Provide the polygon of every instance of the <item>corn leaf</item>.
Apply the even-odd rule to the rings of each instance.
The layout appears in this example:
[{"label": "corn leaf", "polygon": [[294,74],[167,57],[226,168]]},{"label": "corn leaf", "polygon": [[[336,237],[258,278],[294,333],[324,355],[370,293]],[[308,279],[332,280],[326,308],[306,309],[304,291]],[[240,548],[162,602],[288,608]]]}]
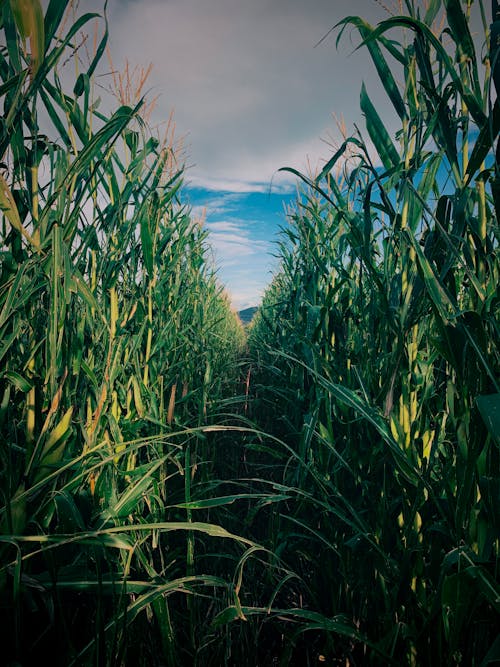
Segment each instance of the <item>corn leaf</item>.
[{"label": "corn leaf", "polygon": [[360,99],[361,108],[365,116],[367,129],[370,137],[375,146],[384,167],[388,170],[397,166],[400,160],[397,150],[391,140],[389,135],[369,97],[363,83]]}]

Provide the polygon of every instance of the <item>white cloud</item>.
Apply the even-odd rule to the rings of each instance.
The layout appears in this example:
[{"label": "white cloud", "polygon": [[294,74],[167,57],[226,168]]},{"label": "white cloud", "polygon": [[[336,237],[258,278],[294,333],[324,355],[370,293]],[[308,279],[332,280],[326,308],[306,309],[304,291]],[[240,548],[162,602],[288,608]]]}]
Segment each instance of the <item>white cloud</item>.
[{"label": "white cloud", "polygon": [[235,233],[239,232],[239,227],[235,222],[225,221],[219,221],[217,222],[207,222],[206,226],[210,231],[215,232],[235,232]]},{"label": "white cloud", "polygon": [[258,304],[264,293],[265,285],[251,282],[243,286],[227,290],[233,307],[237,310],[242,310],[249,307],[255,306]]},{"label": "white cloud", "polygon": [[271,249],[270,244],[265,241],[257,240],[251,237],[250,232],[245,226],[247,221],[216,221],[214,222],[207,222],[205,226],[209,233],[209,241],[215,256],[216,262],[226,267],[239,265],[241,258],[253,256],[261,256],[269,253]]}]

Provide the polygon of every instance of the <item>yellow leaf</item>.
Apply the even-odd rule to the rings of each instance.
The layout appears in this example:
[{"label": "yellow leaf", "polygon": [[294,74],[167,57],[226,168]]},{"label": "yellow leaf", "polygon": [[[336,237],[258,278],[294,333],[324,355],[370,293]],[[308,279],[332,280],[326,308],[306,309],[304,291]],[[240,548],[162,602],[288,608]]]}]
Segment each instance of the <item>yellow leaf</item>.
[{"label": "yellow leaf", "polygon": [[138,380],[135,376],[132,376],[131,379],[135,404],[139,417],[143,417],[145,413],[145,410],[141,395],[141,391]]},{"label": "yellow leaf", "polygon": [[0,173],[0,208],[10,223],[36,250],[40,251],[40,246],[25,229],[22,224],[15,200],[4,177]]},{"label": "yellow leaf", "polygon": [[174,417],[176,390],[177,386],[175,382],[171,390],[170,398],[169,402],[167,418],[167,422],[169,426],[171,425]]},{"label": "yellow leaf", "polygon": [[39,0],[10,0],[10,5],[19,34],[25,40],[29,38],[30,42],[31,72],[32,77],[36,74],[43,60],[45,47],[44,22],[43,10]]}]

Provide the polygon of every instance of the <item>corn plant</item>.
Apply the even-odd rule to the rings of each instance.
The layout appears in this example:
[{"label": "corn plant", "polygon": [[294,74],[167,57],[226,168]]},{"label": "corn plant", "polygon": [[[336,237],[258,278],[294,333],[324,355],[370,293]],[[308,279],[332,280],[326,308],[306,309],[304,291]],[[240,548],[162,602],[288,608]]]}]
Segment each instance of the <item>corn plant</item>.
[{"label": "corn plant", "polygon": [[[407,12],[372,27],[360,17],[348,17],[339,24],[339,40],[347,26],[358,30],[401,125],[394,138],[362,86],[360,100],[373,153],[359,132],[347,138],[314,179],[293,171],[305,184],[282,245],[282,270],[264,302],[251,334],[256,380],[256,412],[274,404],[282,409],[281,423],[292,424],[283,465],[275,464],[275,476],[295,502],[288,500],[276,522],[276,547],[304,583],[307,609],[319,617],[293,617],[300,624],[289,644],[289,654],[338,658],[361,664],[486,664],[497,659],[499,528],[497,513],[499,483],[498,216],[498,60],[498,3],[493,2],[491,27],[484,3],[450,1],[406,4]],[[483,63],[468,25],[473,11],[484,28]],[[335,170],[348,150],[351,158],[341,179]],[[315,640],[305,649],[299,639],[306,630]],[[341,614],[352,634],[335,626]]]},{"label": "corn plant", "polygon": [[[243,331],[206,259],[206,235],[181,200],[183,164],[173,141],[159,139],[144,120],[142,99],[108,114],[101,111],[92,78],[106,48],[107,24],[88,63],[77,60],[81,30],[98,15],[84,14],[68,22],[64,18],[69,3],[51,0],[44,15],[39,0],[0,2],[0,98],[3,108],[0,129],[1,274],[0,279],[0,422],[1,426],[0,575],[3,656],[28,664],[44,656],[55,664],[190,664],[206,631],[206,602],[198,610],[190,599],[203,588],[215,613],[236,596],[231,579],[218,576],[216,566],[198,576],[195,532],[209,540],[234,539],[229,558],[236,571],[241,554],[253,545],[213,523],[192,521],[190,488],[204,472],[203,462],[213,456],[214,442],[205,435],[230,377],[230,370],[243,342]],[[67,60],[74,64],[76,75],[68,88]]]}]

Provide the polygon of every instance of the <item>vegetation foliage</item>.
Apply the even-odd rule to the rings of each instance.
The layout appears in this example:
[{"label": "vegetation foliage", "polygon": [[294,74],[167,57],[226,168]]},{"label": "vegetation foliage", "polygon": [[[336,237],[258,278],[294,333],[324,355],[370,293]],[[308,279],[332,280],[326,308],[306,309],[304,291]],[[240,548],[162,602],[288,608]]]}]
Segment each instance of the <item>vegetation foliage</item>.
[{"label": "vegetation foliage", "polygon": [[[68,2],[51,1],[44,17],[39,2],[3,2],[0,71],[4,113],[0,127],[2,235],[0,292],[1,370],[1,554],[2,624],[6,654],[31,663],[57,642],[61,665],[98,660],[118,665],[130,646],[150,665],[149,652],[160,649],[127,628],[147,616],[172,664],[179,664],[169,617],[168,595],[202,586],[228,586],[212,576],[193,578],[194,530],[211,535],[226,535],[214,525],[199,523],[192,529],[190,509],[175,507],[188,499],[192,480],[208,475],[208,467],[195,468],[207,445],[206,427],[243,343],[243,331],[206,260],[206,235],[180,201],[183,170],[170,133],[160,141],[141,117],[141,100],[134,107],[122,105],[110,116],[101,113],[91,77],[107,44],[106,28],[85,70],[74,56],[82,30],[96,15],[85,14],[69,27],[63,21]],[[77,71],[69,93],[63,85],[69,78],[67,59]],[[128,663],[139,664],[131,654]]]},{"label": "vegetation foliage", "polygon": [[[282,468],[274,467],[273,477],[291,498],[277,517],[275,549],[287,557],[287,564],[307,582],[307,605],[322,615],[323,628],[341,612],[365,638],[341,649],[353,664],[491,664],[500,658],[498,636],[500,395],[499,390],[499,233],[498,88],[498,12],[490,31],[483,4],[454,2],[408,3],[406,15],[392,17],[373,28],[360,18],[350,16],[340,23],[338,36],[355,27],[369,52],[402,128],[393,138],[362,87],[360,101],[372,150],[359,133],[348,138],[315,178],[297,174],[305,184],[282,243],[282,268],[266,296],[251,333],[251,346],[259,364],[255,414],[270,415],[265,427],[284,437],[294,452],[283,451]],[[470,12],[483,19],[485,44],[470,35]],[[333,627],[325,654],[336,655],[340,645]]]},{"label": "vegetation foliage", "polygon": [[[0,225],[0,592],[2,651],[7,664],[115,665],[489,665],[499,661],[500,436],[499,340],[500,80],[500,7],[467,0],[405,2],[405,11],[373,27],[358,17],[348,17],[336,27],[339,41],[346,29],[355,29],[369,52],[400,126],[396,133],[387,128],[363,86],[360,101],[368,133],[349,136],[315,177],[292,171],[303,184],[280,247],[281,267],[245,335],[206,258],[206,235],[182,201],[183,164],[170,129],[162,140],[147,124],[144,101],[119,87],[120,106],[110,116],[102,111],[93,78],[107,45],[107,23],[84,65],[78,57],[82,32],[97,15],[68,16],[68,2],[50,0],[44,13],[39,0],[2,0],[0,54]],[[469,31],[471,15],[484,27],[481,38]]]}]

